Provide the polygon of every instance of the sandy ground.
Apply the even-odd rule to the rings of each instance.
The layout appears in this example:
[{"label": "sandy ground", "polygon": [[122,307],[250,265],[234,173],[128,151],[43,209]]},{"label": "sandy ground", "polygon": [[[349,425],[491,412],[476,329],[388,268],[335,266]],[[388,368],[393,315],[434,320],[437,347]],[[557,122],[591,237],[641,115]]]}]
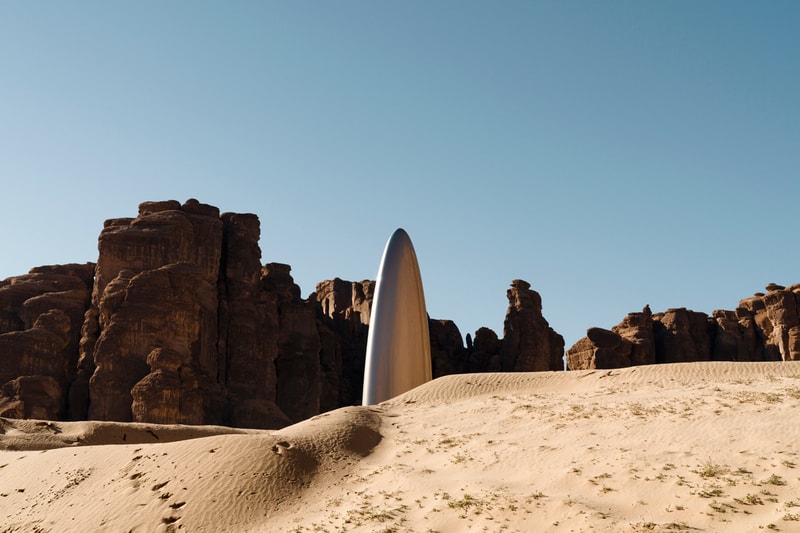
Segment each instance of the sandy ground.
[{"label": "sandy ground", "polygon": [[342,408],[279,431],[245,431],[226,428],[83,422],[67,423],[0,419],[0,532],[129,531],[288,532],[635,531],[800,531],[800,363],[692,363],[596,371],[514,374],[475,374],[443,377],[378,406]]}]

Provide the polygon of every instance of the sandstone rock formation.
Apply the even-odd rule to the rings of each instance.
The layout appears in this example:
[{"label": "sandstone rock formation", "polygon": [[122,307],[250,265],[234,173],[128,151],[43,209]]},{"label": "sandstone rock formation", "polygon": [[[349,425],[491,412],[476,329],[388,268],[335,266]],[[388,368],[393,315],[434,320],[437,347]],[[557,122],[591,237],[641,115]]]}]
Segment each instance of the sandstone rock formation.
[{"label": "sandstone rock formation", "polygon": [[315,295],[320,326],[321,350],[320,356],[324,381],[320,403],[321,410],[326,411],[339,406],[360,404],[362,399],[364,371],[371,303],[374,296],[375,282],[367,280],[359,282],[351,282],[335,278],[317,284]]},{"label": "sandstone rock formation", "polygon": [[503,371],[536,371],[563,370],[564,341],[562,336],[555,332],[543,317],[541,297],[536,291],[530,289],[530,284],[522,280],[514,280],[507,292],[509,306],[504,323],[504,336],[502,344],[501,365]]},{"label": "sandstone rock formation", "polygon": [[95,265],[88,263],[84,265],[65,265],[34,268],[28,274],[0,281],[0,416],[31,417],[54,419],[67,416],[67,391],[74,379],[83,314],[88,304]]},{"label": "sandstone rock formation", "polygon": [[432,374],[434,378],[445,375],[468,372],[469,364],[468,351],[465,349],[460,331],[454,322],[450,320],[443,320],[429,319],[429,331],[431,351]]},{"label": "sandstone rock formation", "polygon": [[614,368],[643,364],[700,361],[747,361],[800,360],[800,284],[788,288],[772,283],[767,286],[767,294],[760,293],[741,301],[735,311],[715,310],[711,316],[682,308],[670,309],[662,313],[651,314],[648,306],[640,313],[632,313],[610,331],[590,327],[586,337],[580,340],[567,351],[567,369]]},{"label": "sandstone rock formation", "polygon": [[[45,266],[0,282],[0,416],[57,419],[63,418],[197,424],[225,424],[246,427],[278,427],[336,408],[361,402],[365,352],[375,281],[350,282],[337,278],[324,281],[304,300],[287,264],[261,263],[260,222],[255,214],[220,213],[216,207],[189,200],[183,204],[172,201],[141,203],[137,217],[107,220],[99,237],[97,264]],[[627,316],[610,330],[593,328],[565,354],[568,369],[605,368],[688,361],[726,360],[743,361],[800,360],[800,284],[786,287],[771,282],[764,292],[742,300],[735,311],[715,310],[711,316],[680,307],[653,314],[649,307]],[[543,318],[541,296],[525,281],[515,279],[507,293],[509,302],[502,338],[489,328],[480,328],[464,342],[455,322],[429,318],[434,377],[461,372],[562,370],[564,341]]]},{"label": "sandstone rock formation", "polygon": [[476,332],[472,347],[469,353],[469,365],[466,370],[468,372],[499,372],[501,369],[501,363],[502,341],[493,330],[486,327],[481,327]]},{"label": "sandstone rock formation", "polygon": [[[300,289],[294,282],[290,274],[291,267],[285,264],[269,263],[263,267],[261,276],[262,290],[273,298],[276,303],[278,321],[276,370],[276,403],[291,421],[303,420],[321,412],[321,405],[323,394],[323,385],[328,384],[322,378],[321,341],[317,321],[316,303],[314,299],[302,300],[300,293]],[[335,373],[337,369],[328,369]]]},{"label": "sandstone rock formation", "polygon": [[[0,416],[88,419],[189,424],[224,424],[245,427],[279,427],[335,408],[360,403],[374,281],[351,282],[336,278],[324,281],[304,300],[287,264],[261,263],[260,222],[255,214],[220,213],[216,207],[189,200],[182,204],[173,200],[141,203],[137,217],[106,220],[98,241],[98,263],[44,267],[0,283]],[[434,377],[460,372],[561,370],[564,339],[549,327],[541,312],[541,298],[525,281],[515,280],[508,292],[509,306],[502,340],[489,328],[480,328],[465,344],[455,322],[429,318]]]},{"label": "sandstone rock formation", "polygon": [[765,353],[763,357],[767,360],[780,359],[788,361],[800,360],[800,284],[785,287],[772,283],[767,286],[767,294],[757,295],[740,301],[738,312],[742,309],[742,315],[749,311],[749,318],[753,321],[763,341]]},{"label": "sandstone rock formation", "polygon": [[87,404],[90,419],[129,421],[166,421],[200,424],[228,424],[249,427],[269,427],[289,422],[274,404],[275,377],[273,361],[277,355],[277,312],[274,301],[260,299],[260,275],[259,224],[256,215],[219,214],[218,208],[190,200],[182,205],[175,201],[142,203],[137,218],[108,220],[99,238],[99,254],[91,305],[84,324],[79,368],[83,379],[88,379],[88,389],[77,382],[79,394],[88,390],[88,399],[82,403],[75,392],[76,418],[84,417],[76,408]]}]

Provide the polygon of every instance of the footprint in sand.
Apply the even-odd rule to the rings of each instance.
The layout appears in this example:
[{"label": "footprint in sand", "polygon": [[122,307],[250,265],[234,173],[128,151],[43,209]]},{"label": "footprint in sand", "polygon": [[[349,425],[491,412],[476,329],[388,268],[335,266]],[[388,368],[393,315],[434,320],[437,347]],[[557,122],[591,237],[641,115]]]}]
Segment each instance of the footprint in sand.
[{"label": "footprint in sand", "polygon": [[[167,532],[175,531],[175,523],[182,517],[174,513],[178,513],[186,504],[185,500],[168,504],[173,513],[168,516],[166,516],[161,519],[162,523],[167,524]],[[165,501],[173,495],[169,493],[162,493],[160,498]],[[165,485],[166,483],[160,485]]]},{"label": "footprint in sand", "polygon": [[284,453],[285,450],[291,448],[291,444],[285,441],[279,441],[277,444],[273,445],[271,449],[275,453],[280,455]]}]

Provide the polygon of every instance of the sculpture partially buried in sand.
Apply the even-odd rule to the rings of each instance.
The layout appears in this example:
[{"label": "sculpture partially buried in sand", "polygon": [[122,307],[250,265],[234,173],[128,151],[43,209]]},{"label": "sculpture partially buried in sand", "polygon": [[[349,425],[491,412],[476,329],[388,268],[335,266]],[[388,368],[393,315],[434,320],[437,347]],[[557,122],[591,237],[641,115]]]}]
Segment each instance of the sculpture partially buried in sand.
[{"label": "sculpture partially buried in sand", "polygon": [[430,340],[423,288],[416,254],[408,234],[402,229],[397,229],[387,242],[376,279],[376,287],[372,306],[367,345],[363,397],[363,405],[376,404],[408,391],[432,379]]}]

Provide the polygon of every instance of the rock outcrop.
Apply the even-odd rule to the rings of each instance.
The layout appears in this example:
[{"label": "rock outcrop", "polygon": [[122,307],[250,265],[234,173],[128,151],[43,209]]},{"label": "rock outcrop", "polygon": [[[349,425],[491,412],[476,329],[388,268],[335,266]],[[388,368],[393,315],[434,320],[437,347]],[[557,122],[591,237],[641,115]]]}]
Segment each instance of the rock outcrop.
[{"label": "rock outcrop", "polygon": [[469,372],[469,352],[465,349],[461,334],[455,323],[449,320],[428,319],[431,352],[432,374],[434,378],[445,375]]},{"label": "rock outcrop", "polygon": [[530,283],[522,280],[514,280],[507,292],[509,306],[504,323],[504,335],[502,344],[501,367],[503,371],[538,371],[563,370],[564,341],[562,336],[555,332],[543,317],[541,296],[535,291],[530,289]]},{"label": "rock outcrop", "polygon": [[94,264],[89,263],[82,265],[65,265],[34,268],[28,274],[0,281],[0,416],[21,417],[34,417],[52,419],[65,417],[68,409],[67,392],[75,378],[81,327],[84,312],[88,305],[94,272]]},{"label": "rock outcrop", "polygon": [[[275,376],[273,361],[277,355],[277,310],[274,300],[261,299],[260,278],[259,221],[255,215],[223,214],[215,207],[190,200],[182,205],[175,201],[142,203],[137,218],[108,220],[99,238],[99,254],[91,306],[84,321],[79,368],[83,379],[88,379],[88,389],[78,384],[80,394],[88,390],[88,398],[82,403],[75,392],[76,406],[88,405],[88,418],[101,420],[173,422],[195,424],[227,424],[248,427],[273,427],[289,421],[274,404]],[[84,417],[76,409],[72,417]]]},{"label": "rock outcrop", "polygon": [[321,410],[325,411],[344,405],[359,405],[362,399],[366,348],[371,305],[375,289],[375,282],[367,280],[359,282],[352,282],[335,278],[317,284],[313,297],[317,303],[317,312],[321,346],[320,357],[322,368],[323,384],[320,405]]},{"label": "rock outcrop", "polygon": [[[141,203],[137,217],[107,220],[99,237],[97,263],[36,267],[27,274],[0,281],[0,416],[51,419],[86,419],[195,424],[219,424],[273,429],[332,409],[361,402],[366,345],[375,281],[325,280],[304,300],[287,264],[261,263],[260,222],[255,214],[220,213],[216,207],[189,200],[183,204],[171,201]],[[719,360],[746,361],[800,360],[800,284],[787,287],[771,283],[764,292],[742,300],[734,311],[716,310],[711,315],[680,308],[653,314],[649,307],[628,315],[612,329],[593,328],[566,353],[568,369],[610,368],[659,363]],[[502,338],[486,327],[463,339],[457,325],[449,320],[429,319],[433,377],[456,373],[496,371],[550,371],[563,369],[564,340],[543,318],[541,296],[524,280],[514,280],[507,292],[509,302]]]},{"label": "rock outcrop", "polygon": [[[277,334],[277,356],[275,360],[276,380],[276,403],[292,422],[302,420],[322,412],[323,388],[330,385],[323,377],[323,363],[320,352],[322,347],[317,319],[316,302],[313,298],[302,300],[300,289],[294,282],[290,274],[291,267],[285,264],[269,263],[263,267],[261,276],[262,290],[276,302],[278,323]],[[336,373],[338,368],[328,368],[329,373]]]},{"label": "rock outcrop", "polygon": [[763,356],[765,360],[781,359],[787,361],[795,361],[800,360],[800,284],[785,287],[772,283],[767,286],[767,294],[758,294],[752,297],[741,301],[737,313],[741,310],[743,315],[749,313],[749,319],[755,323],[755,327],[763,340],[765,354],[757,353],[756,356]]},{"label": "rock outcrop", "polygon": [[662,313],[651,314],[648,306],[640,313],[632,313],[610,331],[590,327],[586,337],[580,340],[567,351],[567,367],[571,370],[597,368],[614,368],[644,364],[702,361],[755,361],[800,360],[800,284],[788,288],[772,283],[767,286],[767,294],[759,293],[750,298],[741,300],[735,311],[715,310],[711,316],[682,308],[670,309]]},{"label": "rock outcrop", "polygon": [[[261,263],[260,222],[255,214],[220,213],[218,208],[191,200],[182,203],[170,201],[140,203],[137,217],[107,220],[99,237],[97,263],[43,267],[0,283],[0,416],[83,419],[190,424],[215,424],[274,429],[335,408],[361,403],[367,339],[375,281],[325,280],[304,300],[287,264]],[[464,340],[455,322],[429,318],[434,377],[462,372],[562,370],[563,339],[544,321],[540,296],[525,281],[515,280],[508,292],[509,303],[503,339],[486,327]]]}]

